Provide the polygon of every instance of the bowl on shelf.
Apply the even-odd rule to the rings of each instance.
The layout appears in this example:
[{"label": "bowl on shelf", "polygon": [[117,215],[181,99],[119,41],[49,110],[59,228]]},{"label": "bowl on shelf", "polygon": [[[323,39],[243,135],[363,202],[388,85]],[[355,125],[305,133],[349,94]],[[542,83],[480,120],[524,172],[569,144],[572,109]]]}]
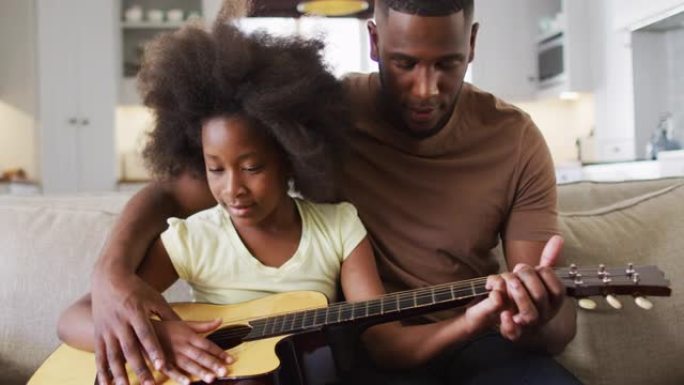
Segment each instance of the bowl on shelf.
[{"label": "bowl on shelf", "polygon": [[162,10],[158,9],[151,9],[147,11],[147,20],[150,22],[156,23],[160,23],[164,21],[164,13]]}]

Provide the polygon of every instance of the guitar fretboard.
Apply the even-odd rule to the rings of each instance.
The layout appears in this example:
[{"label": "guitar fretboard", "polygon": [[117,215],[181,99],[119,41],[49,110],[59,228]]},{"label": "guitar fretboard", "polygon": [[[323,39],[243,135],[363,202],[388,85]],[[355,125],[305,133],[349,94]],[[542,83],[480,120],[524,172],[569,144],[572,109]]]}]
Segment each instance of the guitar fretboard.
[{"label": "guitar fretboard", "polygon": [[352,303],[344,302],[334,303],[325,307],[290,313],[250,321],[253,330],[246,336],[244,340],[251,340],[318,329],[328,326],[366,320],[387,320],[406,316],[408,312],[424,313],[444,307],[451,307],[488,293],[485,287],[486,279],[477,279],[468,281],[453,283],[388,294],[376,299]]}]

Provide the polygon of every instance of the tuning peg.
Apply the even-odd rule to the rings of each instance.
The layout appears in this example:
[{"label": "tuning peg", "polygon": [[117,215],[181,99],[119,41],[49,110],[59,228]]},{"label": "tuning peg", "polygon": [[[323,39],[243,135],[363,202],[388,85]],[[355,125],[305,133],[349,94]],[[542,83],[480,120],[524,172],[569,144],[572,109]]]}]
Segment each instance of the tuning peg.
[{"label": "tuning peg", "polygon": [[645,310],[649,310],[653,308],[653,306],[654,306],[652,302],[646,298],[641,296],[637,296],[639,297],[635,297],[635,303],[640,307]]},{"label": "tuning peg", "polygon": [[592,310],[596,308],[597,306],[596,302],[594,300],[587,298],[580,298],[578,302],[578,305],[583,309],[588,310]]},{"label": "tuning peg", "polygon": [[622,308],[622,304],[621,303],[616,297],[611,294],[607,294],[605,298],[609,305],[614,308],[619,310],[620,309]]}]

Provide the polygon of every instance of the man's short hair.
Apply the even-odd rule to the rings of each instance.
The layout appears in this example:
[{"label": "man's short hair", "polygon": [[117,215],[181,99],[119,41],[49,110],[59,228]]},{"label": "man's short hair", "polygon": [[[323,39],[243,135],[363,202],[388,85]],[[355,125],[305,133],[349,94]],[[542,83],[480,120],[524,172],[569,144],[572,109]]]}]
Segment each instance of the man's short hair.
[{"label": "man's short hair", "polygon": [[422,16],[444,16],[464,11],[464,15],[468,18],[472,16],[474,7],[473,0],[376,0],[376,7],[385,14],[391,9],[398,12]]}]

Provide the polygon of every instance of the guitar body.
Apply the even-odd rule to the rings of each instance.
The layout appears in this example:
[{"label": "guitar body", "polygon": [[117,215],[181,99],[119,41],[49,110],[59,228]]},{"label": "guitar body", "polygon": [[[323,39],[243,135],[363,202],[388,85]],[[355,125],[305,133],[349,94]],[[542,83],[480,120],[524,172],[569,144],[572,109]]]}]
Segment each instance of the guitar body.
[{"label": "guitar body", "polygon": [[[235,330],[236,339],[226,351],[237,360],[228,367],[228,374],[225,379],[232,380],[245,379],[269,375],[279,368],[281,362],[276,354],[276,345],[288,335],[242,342],[239,338],[249,333],[248,321],[267,316],[327,306],[327,299],[323,294],[316,292],[288,292],[269,296],[249,302],[232,305],[219,305],[188,303],[179,303],[172,306],[182,319],[200,321],[221,318],[225,326],[220,329]],[[96,377],[95,357],[93,353],[81,351],[64,344],[54,351],[29,380],[28,385],[92,385]],[[171,385],[176,383],[160,373],[154,373],[158,383]],[[129,369],[129,378],[131,385],[138,385],[137,379]]]}]

